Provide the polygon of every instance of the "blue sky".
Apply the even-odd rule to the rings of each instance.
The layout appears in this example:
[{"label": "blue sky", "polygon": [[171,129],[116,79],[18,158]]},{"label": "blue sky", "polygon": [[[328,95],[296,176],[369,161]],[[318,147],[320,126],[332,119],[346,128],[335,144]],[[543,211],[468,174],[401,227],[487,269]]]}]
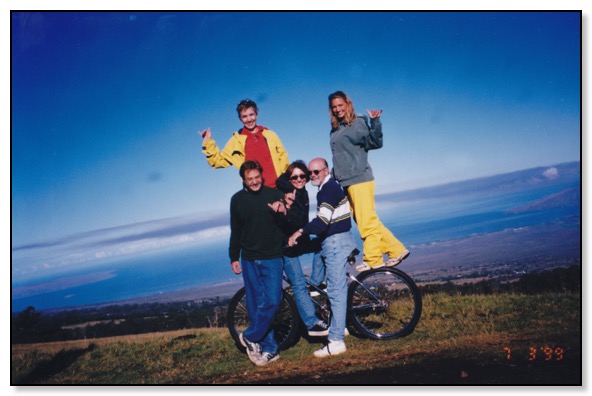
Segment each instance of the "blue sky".
[{"label": "blue sky", "polygon": [[[92,261],[115,253],[85,249],[99,233],[103,240],[117,240],[120,253],[206,240],[208,235],[226,236],[224,229],[193,226],[203,220],[214,222],[225,215],[231,195],[242,186],[236,168],[213,170],[205,163],[198,131],[210,127],[220,147],[240,125],[235,109],[240,99],[251,98],[260,105],[259,122],[278,133],[292,160],[330,157],[327,95],[339,89],[349,93],[359,114],[373,108],[383,109],[384,148],[370,154],[379,194],[580,159],[580,14],[560,12],[470,12],[237,13],[217,12],[16,12],[11,14],[11,234],[13,279],[41,276],[54,267]],[[121,245],[123,236],[147,234],[151,238],[133,238],[135,246]],[[49,246],[63,246],[68,240],[68,249],[50,250]]]}]

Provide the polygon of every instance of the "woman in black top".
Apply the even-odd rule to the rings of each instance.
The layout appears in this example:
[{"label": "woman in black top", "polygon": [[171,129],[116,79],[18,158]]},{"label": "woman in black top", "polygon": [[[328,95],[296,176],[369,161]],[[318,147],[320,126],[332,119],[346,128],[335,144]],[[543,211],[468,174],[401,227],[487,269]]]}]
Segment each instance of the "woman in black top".
[{"label": "woman in black top", "polygon": [[[284,251],[284,271],[289,278],[300,315],[311,336],[320,336],[328,334],[328,324],[317,317],[315,313],[315,309],[310,297],[299,258],[302,254],[314,253],[313,264],[313,272],[323,268],[320,256],[320,244],[314,240],[310,240],[309,236],[303,236],[298,240],[298,244],[292,247],[286,247]],[[288,168],[276,181],[276,187],[284,193],[287,211],[286,220],[281,226],[286,239],[309,222],[309,200],[308,193],[305,187],[309,179],[308,167],[301,161],[295,161]]]}]

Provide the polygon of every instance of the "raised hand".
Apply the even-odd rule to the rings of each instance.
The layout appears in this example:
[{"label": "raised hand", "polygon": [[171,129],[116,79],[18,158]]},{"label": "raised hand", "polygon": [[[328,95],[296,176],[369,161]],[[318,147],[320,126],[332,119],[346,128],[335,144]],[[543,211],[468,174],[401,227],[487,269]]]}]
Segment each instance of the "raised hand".
[{"label": "raised hand", "polygon": [[295,200],[296,190],[295,188],[294,191],[290,193],[286,193],[284,196],[285,203],[286,208],[289,209]]},{"label": "raised hand", "polygon": [[207,129],[203,131],[198,133],[202,136],[202,137],[204,141],[210,139],[211,139],[212,134],[210,128]]},{"label": "raised hand", "polygon": [[374,110],[367,110],[367,112],[371,119],[372,118],[376,118],[381,116],[383,110],[382,109],[378,111],[379,110],[372,109]]}]

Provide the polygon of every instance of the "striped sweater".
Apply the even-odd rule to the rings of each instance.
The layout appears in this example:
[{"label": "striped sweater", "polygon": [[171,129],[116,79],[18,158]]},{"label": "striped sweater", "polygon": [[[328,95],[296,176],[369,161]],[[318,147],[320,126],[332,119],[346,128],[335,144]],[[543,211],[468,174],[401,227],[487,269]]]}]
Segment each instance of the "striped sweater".
[{"label": "striped sweater", "polygon": [[351,215],[349,202],[341,186],[328,175],[319,188],[317,195],[317,214],[315,218],[302,228],[305,235],[312,234],[317,236],[323,238],[336,234],[349,231],[351,228]]}]

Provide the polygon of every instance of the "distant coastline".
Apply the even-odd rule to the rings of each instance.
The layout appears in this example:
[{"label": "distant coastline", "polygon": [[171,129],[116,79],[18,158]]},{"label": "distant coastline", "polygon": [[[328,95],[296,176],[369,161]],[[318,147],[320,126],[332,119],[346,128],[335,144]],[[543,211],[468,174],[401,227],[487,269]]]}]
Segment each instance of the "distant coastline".
[{"label": "distant coastline", "polygon": [[[567,222],[512,229],[437,242],[420,244],[411,247],[411,256],[398,267],[411,275],[419,283],[439,283],[447,273],[458,281],[469,281],[472,275],[486,269],[489,273],[508,274],[518,274],[524,272],[533,272],[576,264],[580,265],[581,253],[581,234],[577,218]],[[237,276],[235,280],[228,281],[174,291],[110,302],[73,307],[48,309],[44,312],[55,312],[85,308],[154,303],[162,303],[192,301],[202,302],[217,299],[229,298],[243,285],[241,276]]]},{"label": "distant coastline", "polygon": [[[377,198],[384,224],[402,238],[413,254],[400,266],[419,282],[439,281],[450,278],[443,275],[454,273],[462,279],[468,274],[512,273],[510,266],[517,272],[532,271],[546,266],[561,265],[566,259],[578,264],[581,259],[581,195],[580,162],[573,162],[547,167],[542,167],[412,191],[382,195]],[[46,280],[42,283],[15,286],[12,290],[12,304],[15,313],[31,305],[38,310],[69,310],[81,307],[132,304],[151,302],[202,301],[230,296],[242,286],[242,278],[232,274],[227,264],[226,241],[218,237],[215,243],[167,250],[157,254],[142,254],[128,260],[116,261],[92,272],[81,273],[81,268],[65,277]],[[150,240],[163,232],[167,235],[185,232],[205,227],[204,223],[192,218],[182,228],[174,221],[162,230],[149,232]],[[123,239],[134,241],[144,237],[145,233],[134,233]],[[219,229],[220,218],[206,220],[207,225]],[[308,256],[302,261],[305,272],[311,263]]]}]

